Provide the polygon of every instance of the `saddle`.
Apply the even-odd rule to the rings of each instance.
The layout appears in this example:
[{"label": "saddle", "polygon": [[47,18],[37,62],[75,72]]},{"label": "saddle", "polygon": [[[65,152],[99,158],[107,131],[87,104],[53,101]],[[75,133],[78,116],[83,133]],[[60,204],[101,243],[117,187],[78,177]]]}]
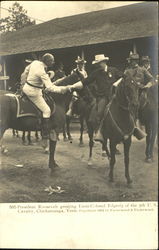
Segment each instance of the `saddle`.
[{"label": "saddle", "polygon": [[[35,117],[39,119],[43,118],[42,117],[42,113],[41,110],[39,110],[37,106],[29,99],[25,93],[21,92],[20,94],[16,93],[17,94],[7,94],[8,96],[12,96],[16,99],[17,105],[17,112],[16,116],[17,118],[26,117]],[[55,111],[55,104],[54,100],[52,96],[45,93],[43,93],[43,96],[46,102],[50,108],[51,109],[51,113],[52,115]]]}]

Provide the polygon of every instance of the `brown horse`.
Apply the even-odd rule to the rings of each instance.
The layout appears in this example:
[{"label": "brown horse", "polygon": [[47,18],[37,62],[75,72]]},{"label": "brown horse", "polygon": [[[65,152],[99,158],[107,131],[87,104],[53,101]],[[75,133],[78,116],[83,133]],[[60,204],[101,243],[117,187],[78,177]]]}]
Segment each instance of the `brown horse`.
[{"label": "brown horse", "polygon": [[[135,116],[136,110],[138,106],[138,93],[139,89],[138,86],[130,76],[124,76],[123,80],[122,80],[114,94],[110,103],[106,106],[103,121],[103,125],[102,127],[104,139],[104,144],[101,146],[106,150],[109,160],[110,158],[110,167],[109,180],[113,182],[113,171],[115,163],[116,146],[123,141],[124,147],[125,176],[129,185],[132,182],[129,173],[129,151],[131,144],[131,137],[134,131],[135,125]],[[93,123],[89,118],[91,107],[91,103],[93,103],[94,99],[90,89],[86,86],[83,90],[83,94],[87,100],[87,105],[85,105],[86,121],[88,129],[88,133],[90,141],[89,142],[90,152],[88,165],[91,165],[92,153],[93,143],[94,145],[93,137],[95,125],[95,118]],[[107,142],[108,138],[110,143],[110,156],[107,147]]]}]

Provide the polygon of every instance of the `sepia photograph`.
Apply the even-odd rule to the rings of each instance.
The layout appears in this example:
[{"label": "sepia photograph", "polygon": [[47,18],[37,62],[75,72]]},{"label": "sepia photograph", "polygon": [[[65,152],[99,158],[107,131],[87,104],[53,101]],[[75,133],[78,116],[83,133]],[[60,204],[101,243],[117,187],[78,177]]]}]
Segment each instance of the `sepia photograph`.
[{"label": "sepia photograph", "polygon": [[[118,212],[123,209],[123,213],[133,211],[140,212],[148,218],[148,213],[155,210],[152,221],[153,229],[145,226],[145,230],[151,230],[154,237],[145,237],[149,231],[143,237],[148,239],[140,245],[133,245],[128,248],[121,245],[94,244],[90,235],[86,241],[76,239],[78,244],[71,242],[61,242],[57,235],[58,244],[50,243],[47,247],[76,249],[80,247],[92,249],[103,248],[108,249],[157,249],[156,235],[157,231],[158,177],[158,5],[157,1],[1,1],[0,6],[1,17],[0,22],[0,220],[14,211],[22,215],[30,216],[34,214],[34,218],[47,213],[48,221],[50,216],[50,221],[59,214],[76,214],[80,221],[79,213],[88,213],[88,217],[100,212],[105,213],[108,219],[108,212]],[[0,241],[0,247],[46,247],[46,244],[20,245],[8,245],[5,240]],[[0,239],[7,234],[7,228],[4,220],[3,225],[4,230],[0,230]]]}]

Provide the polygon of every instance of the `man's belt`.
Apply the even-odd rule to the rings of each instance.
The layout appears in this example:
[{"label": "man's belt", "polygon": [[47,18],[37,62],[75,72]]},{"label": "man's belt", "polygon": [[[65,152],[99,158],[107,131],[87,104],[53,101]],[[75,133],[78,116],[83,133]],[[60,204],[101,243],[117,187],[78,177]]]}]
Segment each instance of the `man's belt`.
[{"label": "man's belt", "polygon": [[32,84],[28,82],[26,82],[27,84],[31,86],[36,88],[43,89],[43,87],[37,86]]}]

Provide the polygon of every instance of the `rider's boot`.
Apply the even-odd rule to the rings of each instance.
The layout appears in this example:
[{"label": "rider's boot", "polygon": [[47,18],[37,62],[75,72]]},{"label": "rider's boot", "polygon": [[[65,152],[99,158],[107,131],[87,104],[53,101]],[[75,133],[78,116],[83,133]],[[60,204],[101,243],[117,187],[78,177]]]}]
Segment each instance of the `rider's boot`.
[{"label": "rider's boot", "polygon": [[135,127],[133,135],[139,140],[143,139],[146,135],[146,133],[144,131],[137,127]]},{"label": "rider's boot", "polygon": [[44,148],[47,147],[47,142],[49,138],[50,134],[50,128],[49,124],[50,126],[49,122],[50,118],[42,118],[42,145]]},{"label": "rider's boot", "polygon": [[100,123],[100,124],[99,128],[98,128],[94,138],[94,140],[102,143],[104,142],[104,138],[102,133],[103,121],[103,119]]}]

